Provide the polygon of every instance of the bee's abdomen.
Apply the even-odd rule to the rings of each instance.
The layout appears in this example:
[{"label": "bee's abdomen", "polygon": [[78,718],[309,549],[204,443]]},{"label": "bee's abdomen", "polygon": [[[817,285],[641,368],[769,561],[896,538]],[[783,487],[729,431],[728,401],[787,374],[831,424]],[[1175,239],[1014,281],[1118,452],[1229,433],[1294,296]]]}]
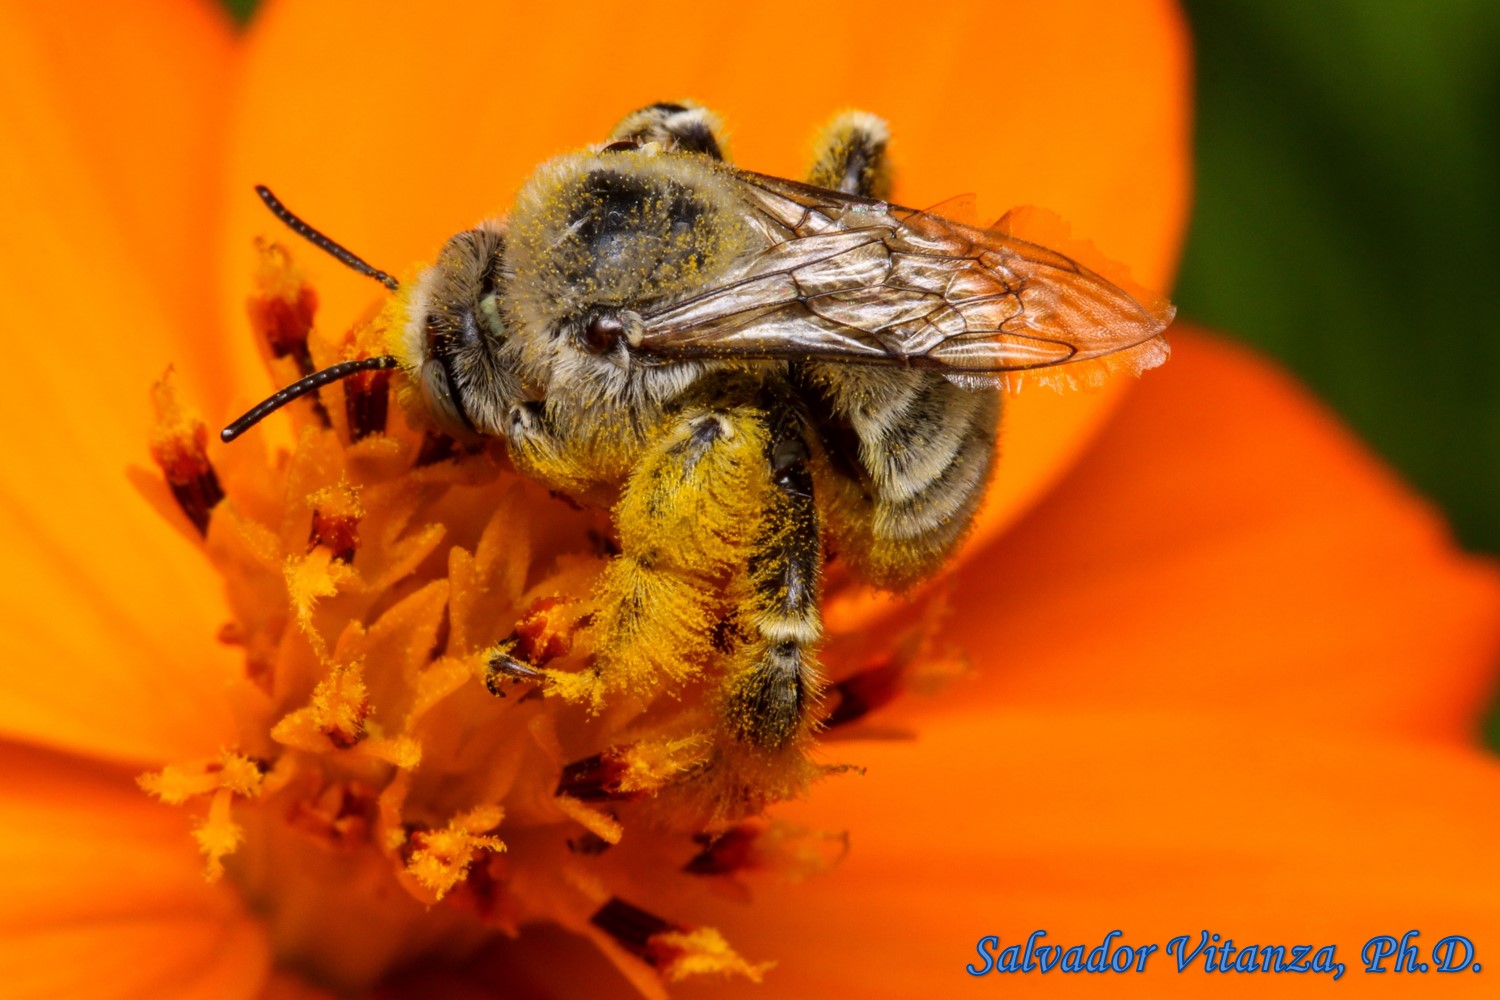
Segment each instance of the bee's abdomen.
[{"label": "bee's abdomen", "polygon": [[845,480],[830,506],[830,525],[837,550],[868,581],[900,590],[934,571],[954,549],[969,526],[982,499],[994,458],[999,397],[994,391],[965,391],[936,373],[820,365],[810,375],[818,397],[813,418],[824,422],[822,441],[832,470]]}]

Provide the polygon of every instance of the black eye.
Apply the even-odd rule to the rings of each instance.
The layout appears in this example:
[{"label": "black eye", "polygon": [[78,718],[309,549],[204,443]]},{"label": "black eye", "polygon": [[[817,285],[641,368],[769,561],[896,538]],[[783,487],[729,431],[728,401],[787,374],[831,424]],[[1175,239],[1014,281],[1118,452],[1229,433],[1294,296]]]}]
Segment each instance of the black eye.
[{"label": "black eye", "polygon": [[607,314],[595,314],[587,320],[583,328],[583,342],[590,351],[597,354],[603,354],[613,349],[625,332],[625,327],[618,317]]},{"label": "black eye", "polygon": [[420,370],[420,389],[430,412],[442,428],[451,434],[473,434],[475,428],[466,411],[454,380],[449,358],[444,356],[427,360]]}]

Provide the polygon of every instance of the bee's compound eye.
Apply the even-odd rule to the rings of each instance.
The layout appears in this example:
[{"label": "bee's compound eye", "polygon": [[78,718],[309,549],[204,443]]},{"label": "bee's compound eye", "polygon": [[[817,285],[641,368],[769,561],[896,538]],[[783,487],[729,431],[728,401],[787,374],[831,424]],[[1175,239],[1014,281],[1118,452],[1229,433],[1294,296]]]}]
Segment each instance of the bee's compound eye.
[{"label": "bee's compound eye", "polygon": [[626,331],[625,325],[618,317],[608,314],[595,314],[586,320],[583,329],[583,341],[588,350],[597,354],[603,354],[612,351]]},{"label": "bee's compound eye", "polygon": [[425,362],[421,367],[420,390],[429,412],[436,422],[448,433],[463,436],[473,434],[473,429],[454,394],[454,390],[444,365],[440,360],[434,358]]}]

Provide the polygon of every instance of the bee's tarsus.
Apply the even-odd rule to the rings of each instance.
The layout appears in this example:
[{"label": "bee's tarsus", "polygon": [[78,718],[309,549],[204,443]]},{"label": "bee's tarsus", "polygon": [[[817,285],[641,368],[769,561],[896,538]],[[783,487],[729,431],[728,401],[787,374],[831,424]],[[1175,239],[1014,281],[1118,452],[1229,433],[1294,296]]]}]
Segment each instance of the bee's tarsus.
[{"label": "bee's tarsus", "polygon": [[501,650],[493,653],[487,662],[487,667],[484,673],[485,686],[490,693],[498,697],[505,697],[505,690],[501,683],[506,680],[513,682],[540,682],[546,677],[543,673]]},{"label": "bee's tarsus", "polygon": [[388,354],[374,357],[342,362],[315,372],[295,382],[258,404],[221,431],[220,438],[225,443],[232,442],[266,416],[290,402],[323,386],[360,372],[395,368],[398,360]]},{"label": "bee's tarsus", "polygon": [[393,276],[371,265],[355,254],[311,226],[293,213],[265,185],[257,185],[255,189],[257,194],[272,213],[297,234],[357,272],[378,281],[393,292],[399,288],[399,283]]}]

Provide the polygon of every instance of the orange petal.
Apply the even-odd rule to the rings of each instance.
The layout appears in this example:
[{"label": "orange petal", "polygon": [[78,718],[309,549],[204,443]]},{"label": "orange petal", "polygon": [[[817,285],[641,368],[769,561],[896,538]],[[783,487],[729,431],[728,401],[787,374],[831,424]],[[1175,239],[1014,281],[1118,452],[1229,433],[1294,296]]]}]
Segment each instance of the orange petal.
[{"label": "orange petal", "polygon": [[[11,193],[0,254],[10,330],[33,330],[33,337],[12,337],[10,346],[76,377],[92,377],[67,399],[95,406],[82,425],[98,424],[101,411],[120,421],[139,409],[139,386],[175,359],[207,390],[223,362],[210,331],[221,298],[211,266],[213,237],[220,219],[216,175],[225,134],[234,38],[221,5],[203,0],[168,0],[147,5],[10,3],[0,15],[1,91],[12,96],[0,121],[0,173]],[[39,413],[60,409],[64,399],[51,395]],[[180,357],[189,345],[199,349],[193,358]]]},{"label": "orange petal", "polygon": [[77,526],[60,527],[0,493],[0,538],[14,571],[0,578],[0,626],[9,638],[0,678],[0,734],[119,759],[155,762],[214,754],[232,732],[225,683],[241,667],[242,656],[214,640],[216,625],[225,619],[218,581],[200,555],[136,496],[125,495],[106,480],[71,485],[71,495],[58,499],[56,514],[76,513]]},{"label": "orange petal", "polygon": [[1266,726],[1321,731],[1343,726],[1467,740],[1494,684],[1494,664],[1500,653],[1500,578],[1493,563],[1457,552],[1439,515],[1402,484],[1300,387],[1241,348],[1183,331],[1172,364],[1145,380],[1062,484],[1003,539],[980,552],[958,573],[952,638],[978,661],[980,677],[929,704],[912,703],[924,715],[1007,706],[1179,709],[1218,715],[1249,714]]},{"label": "orange petal", "polygon": [[173,919],[146,916],[116,923],[108,921],[41,931],[28,929],[9,935],[0,950],[0,973],[6,976],[7,991],[18,997],[82,997],[127,1000],[232,1000],[259,996],[260,982],[246,976],[246,967],[265,962],[265,944],[248,924],[225,925],[194,919]]},{"label": "orange petal", "polygon": [[[518,1000],[552,1000],[565,997],[619,997],[640,1000],[641,996],[587,937],[567,932],[551,924],[525,928],[518,940],[498,939],[461,963],[430,962],[418,964],[389,978],[373,995],[373,1000],[494,1000],[502,983],[504,996]],[[672,995],[692,995],[690,982],[674,988]],[[305,1000],[296,994],[273,1000]]]},{"label": "orange petal", "polygon": [[[0,185],[14,193],[0,237],[0,294],[6,302],[12,377],[0,399],[9,452],[0,472],[0,540],[13,568],[3,584],[4,626],[10,641],[0,684],[0,732],[113,755],[157,758],[214,751],[224,713],[215,707],[225,655],[211,639],[222,612],[217,583],[205,562],[126,483],[126,464],[147,465],[148,388],[193,333],[202,336],[213,283],[204,248],[211,225],[210,151],[217,139],[230,39],[223,17],[207,4],[167,3],[150,6],[94,5],[81,31],[77,9],[39,3],[0,10],[0,91],[15,96],[0,119]],[[210,382],[207,366],[192,383],[199,391]]]},{"label": "orange petal", "polygon": [[[1175,262],[1188,199],[1188,51],[1177,8],[1164,2],[995,5],[974,0],[916,16],[904,5],[774,3],[715,6],[682,0],[635,8],[502,4],[425,7],[420,17],[377,5],[359,9],[317,1],[267,4],[250,33],[244,110],[233,142],[225,282],[234,290],[225,305],[233,329],[243,330],[242,305],[252,268],[250,241],[257,232],[288,239],[251,194],[251,185],[265,182],[314,223],[388,271],[431,256],[446,236],[505,210],[516,188],[537,164],[554,155],[601,139],[624,113],[657,100],[691,98],[715,107],[728,122],[735,159],[753,169],[796,176],[806,169],[811,135],[832,114],[853,104],[886,115],[894,128],[899,200],[921,206],[974,190],[991,218],[1029,202],[1056,210],[1109,257],[1130,264],[1138,282],[1164,289]],[[1060,400],[1035,390],[1015,399],[1009,463],[978,533],[995,533],[1056,476],[1116,401],[1118,389]],[[324,323],[334,329],[352,321],[379,289],[307,247],[300,252],[321,294]],[[456,54],[454,39],[473,39],[473,47]],[[259,380],[244,400],[270,389]]]},{"label": "orange petal", "polygon": [[[706,892],[692,916],[720,927],[743,953],[779,957],[766,985],[778,996],[912,997],[963,990],[981,936],[994,934],[1007,947],[1044,928],[1047,943],[1093,947],[1117,927],[1126,943],[1160,945],[1143,974],[990,976],[988,987],[1006,992],[1124,996],[1263,996],[1273,991],[1327,996],[1327,976],[1179,973],[1164,947],[1172,937],[1209,930],[1244,945],[1334,944],[1348,971],[1337,986],[1340,993],[1399,990],[1394,977],[1363,974],[1359,951],[1370,937],[1418,928],[1424,953],[1445,934],[1466,934],[1487,966],[1500,933],[1500,856],[1493,833],[1500,818],[1500,764],[1475,750],[1395,742],[1335,740],[1268,730],[1251,719],[1214,720],[1161,713],[1048,712],[1036,708],[950,719],[910,744],[851,744],[846,752],[868,766],[867,776],[830,782],[807,804],[786,811],[800,821],[853,830],[846,864],[826,877],[790,886],[757,882],[752,906],[730,904]],[[1425,977],[1446,996],[1491,996],[1489,977],[1467,973]],[[759,996],[735,982],[712,985],[714,996]]]},{"label": "orange petal", "polygon": [[254,995],[268,970],[268,950],[262,931],[227,888],[207,885],[188,833],[189,820],[182,810],[161,806],[142,795],[129,774],[37,750],[0,743],[0,865],[6,872],[6,891],[0,898],[0,973],[8,994],[20,996],[158,997],[229,997]]}]

